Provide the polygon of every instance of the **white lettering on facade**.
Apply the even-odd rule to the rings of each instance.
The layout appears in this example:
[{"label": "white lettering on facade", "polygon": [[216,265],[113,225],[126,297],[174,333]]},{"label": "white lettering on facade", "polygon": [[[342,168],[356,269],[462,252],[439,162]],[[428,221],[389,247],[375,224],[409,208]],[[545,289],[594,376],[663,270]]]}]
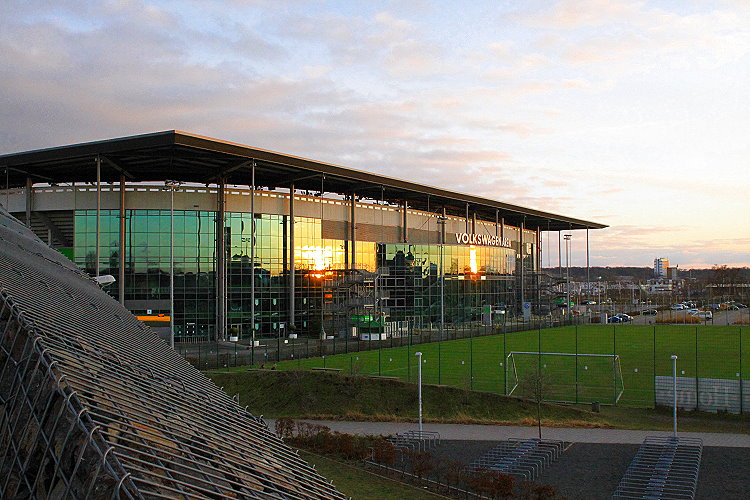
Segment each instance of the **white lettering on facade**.
[{"label": "white lettering on facade", "polygon": [[456,242],[460,244],[491,246],[497,246],[509,248],[511,247],[511,241],[507,238],[502,238],[498,236],[494,236],[482,234],[455,233]]}]

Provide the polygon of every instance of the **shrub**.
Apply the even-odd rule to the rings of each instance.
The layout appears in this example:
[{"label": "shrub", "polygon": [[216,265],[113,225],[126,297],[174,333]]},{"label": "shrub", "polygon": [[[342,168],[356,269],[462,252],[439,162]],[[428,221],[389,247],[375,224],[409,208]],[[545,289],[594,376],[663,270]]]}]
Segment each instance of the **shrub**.
[{"label": "shrub", "polygon": [[412,472],[420,479],[425,475],[429,474],[434,468],[434,464],[431,453],[425,452],[419,452],[412,455]]},{"label": "shrub", "polygon": [[373,449],[373,458],[376,462],[391,466],[395,463],[396,457],[396,449],[391,442],[380,440],[375,445]]},{"label": "shrub", "polygon": [[510,498],[514,496],[514,492],[516,480],[514,476],[508,474],[504,474],[497,471],[488,471],[486,474],[486,480],[488,488],[488,492],[491,496],[502,499]]},{"label": "shrub", "polygon": [[293,438],[294,428],[294,421],[290,418],[286,417],[282,417],[277,419],[275,423],[275,431],[278,436],[283,439],[286,440]]},{"label": "shrub", "polygon": [[549,500],[553,499],[557,497],[557,491],[554,487],[547,485],[542,485],[534,487],[533,492],[534,496],[534,500]]}]

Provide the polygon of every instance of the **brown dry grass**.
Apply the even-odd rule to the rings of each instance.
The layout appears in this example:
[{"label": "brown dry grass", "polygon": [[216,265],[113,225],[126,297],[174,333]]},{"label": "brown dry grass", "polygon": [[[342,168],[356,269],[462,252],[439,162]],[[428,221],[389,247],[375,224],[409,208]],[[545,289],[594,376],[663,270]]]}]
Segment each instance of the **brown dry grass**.
[{"label": "brown dry grass", "polygon": [[[464,415],[459,415],[453,418],[424,418],[423,422],[430,423],[472,425],[492,425],[537,427],[537,420],[530,417],[514,420],[503,420],[481,419]],[[406,422],[411,423],[419,421],[414,418],[392,415],[386,415],[382,414],[376,415],[356,413],[347,413],[343,415],[323,414],[309,414],[301,415],[299,419],[319,420],[342,421],[383,422]],[[555,421],[547,419],[542,419],[541,424],[545,427],[568,428],[596,428],[609,429],[616,427],[604,421],[595,422],[573,419]]]}]

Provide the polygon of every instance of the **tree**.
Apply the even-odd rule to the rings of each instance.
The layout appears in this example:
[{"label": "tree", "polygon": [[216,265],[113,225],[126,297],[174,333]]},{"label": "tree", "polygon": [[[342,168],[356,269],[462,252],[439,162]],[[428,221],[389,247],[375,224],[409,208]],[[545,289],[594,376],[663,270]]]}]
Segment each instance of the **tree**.
[{"label": "tree", "polygon": [[541,423],[541,407],[544,400],[544,394],[552,384],[552,377],[541,370],[541,361],[539,361],[537,371],[531,371],[519,380],[519,389],[522,396],[536,403],[537,409],[538,436],[540,440],[542,438]]}]

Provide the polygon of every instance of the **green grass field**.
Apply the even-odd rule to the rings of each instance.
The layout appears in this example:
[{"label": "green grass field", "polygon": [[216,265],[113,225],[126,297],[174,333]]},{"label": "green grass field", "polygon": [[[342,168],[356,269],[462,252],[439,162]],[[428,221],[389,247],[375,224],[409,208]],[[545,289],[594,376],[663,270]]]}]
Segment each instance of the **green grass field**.
[{"label": "green grass field", "polygon": [[[671,354],[678,355],[678,376],[685,377],[736,379],[750,380],[750,347],[749,328],[737,326],[658,325],[654,326],[619,325],[586,325],[582,326],[536,330],[376,350],[317,358],[301,359],[279,363],[278,369],[334,368],[352,374],[390,376],[413,382],[417,381],[417,350],[423,353],[423,383],[450,385],[468,389],[506,393],[512,388],[515,378],[505,359],[510,351],[619,355],[621,379],[613,371],[611,358],[595,358],[584,356],[516,356],[515,368],[521,381],[529,381],[527,375],[539,372],[545,399],[582,402],[597,401],[610,404],[622,388],[620,403],[635,406],[654,406],[654,375],[672,376]],[[506,379],[508,368],[511,372]]]}]

